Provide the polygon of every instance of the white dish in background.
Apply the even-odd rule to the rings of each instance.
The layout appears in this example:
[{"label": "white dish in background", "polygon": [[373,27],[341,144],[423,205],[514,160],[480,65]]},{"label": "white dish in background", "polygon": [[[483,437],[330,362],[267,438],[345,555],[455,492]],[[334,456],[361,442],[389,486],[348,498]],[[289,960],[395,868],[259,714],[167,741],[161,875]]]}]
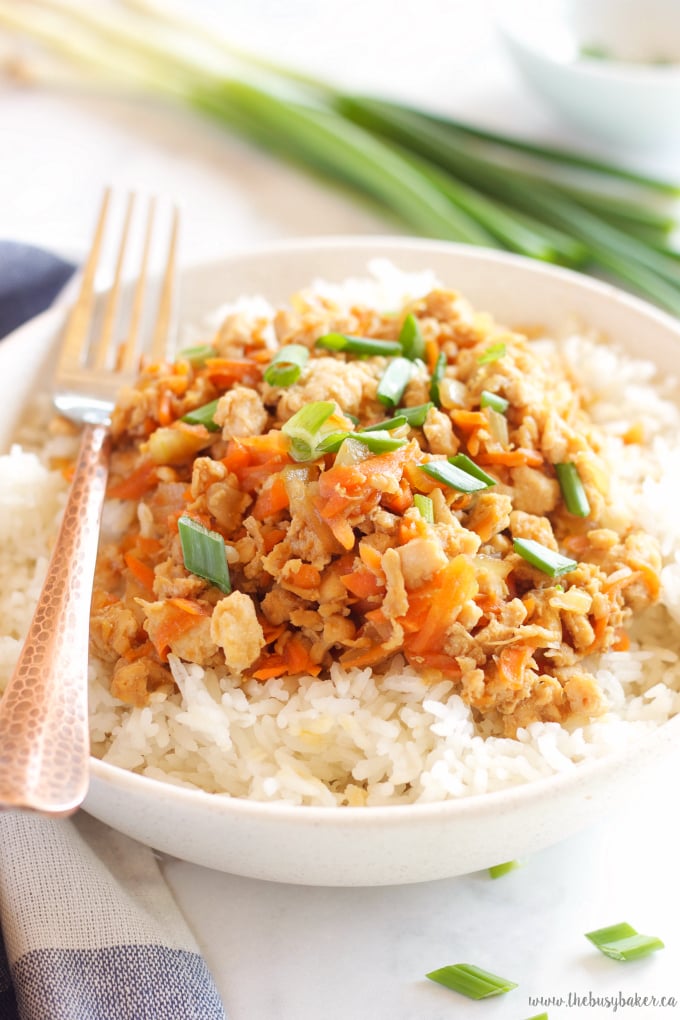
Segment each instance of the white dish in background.
[{"label": "white dish in background", "polygon": [[632,146],[651,145],[658,147],[680,144],[680,4],[675,0],[503,0],[498,5],[497,23],[508,51],[529,85],[564,117],[597,138]]},{"label": "white dish in background", "polygon": [[[674,717],[630,750],[513,789],[434,804],[351,808],[303,807],[222,797],[162,783],[92,759],[90,791],[85,806],[90,813],[131,836],[173,856],[219,870],[261,879],[302,884],[340,886],[404,884],[467,873],[553,845],[602,816],[645,778],[645,767],[664,759],[680,738],[680,717]],[[444,284],[463,293],[473,304],[511,325],[537,325],[556,330],[573,320],[614,338],[626,350],[639,353],[642,337],[645,354],[669,375],[676,371],[680,324],[671,317],[610,286],[572,272],[509,255],[440,242],[395,238],[346,238],[276,243],[184,271],[182,282],[183,319],[194,322],[208,311],[241,295],[263,294],[275,304],[318,277],[337,282],[364,274],[372,258],[387,258],[404,271],[432,270]],[[0,345],[0,372],[5,396],[0,424],[0,448],[6,448],[18,412],[32,390],[45,386],[45,365],[64,320],[62,311],[44,314]]]}]

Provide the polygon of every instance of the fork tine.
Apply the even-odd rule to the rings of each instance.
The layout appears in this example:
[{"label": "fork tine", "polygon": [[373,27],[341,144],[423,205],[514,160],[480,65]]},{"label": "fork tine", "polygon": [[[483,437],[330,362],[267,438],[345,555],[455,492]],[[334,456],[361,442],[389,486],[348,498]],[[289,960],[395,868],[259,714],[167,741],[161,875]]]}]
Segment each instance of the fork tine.
[{"label": "fork tine", "polygon": [[102,323],[93,361],[94,368],[100,370],[105,367],[107,356],[116,324],[123,270],[135,201],[135,193],[129,193],[124,221],[119,244],[118,255],[115,270],[114,280],[108,293],[103,315]]},{"label": "fork tine", "polygon": [[164,275],[154,331],[151,343],[150,354],[152,361],[160,361],[167,357],[167,351],[168,339],[171,334],[171,322],[173,310],[173,304],[176,260],[179,226],[179,209],[174,205],[168,251]]},{"label": "fork tine", "polygon": [[138,365],[137,347],[142,318],[155,216],[156,206],[156,197],[150,197],[148,207],[146,225],[140,266],[136,281],[130,315],[130,321],[124,338],[119,345],[116,356],[116,369],[125,372],[134,372]]},{"label": "fork tine", "polygon": [[111,189],[107,188],[104,193],[92,243],[83,271],[79,293],[67,320],[62,347],[59,356],[59,370],[78,366],[81,364],[85,341],[87,337],[92,313],[96,272],[99,261],[111,196]]}]

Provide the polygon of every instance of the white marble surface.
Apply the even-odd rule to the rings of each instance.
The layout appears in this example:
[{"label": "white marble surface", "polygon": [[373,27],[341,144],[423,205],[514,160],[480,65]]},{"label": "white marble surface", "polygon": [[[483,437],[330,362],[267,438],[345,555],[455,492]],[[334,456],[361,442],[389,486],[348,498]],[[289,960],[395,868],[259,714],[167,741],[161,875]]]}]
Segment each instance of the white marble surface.
[{"label": "white marble surface", "polygon": [[[435,1020],[476,1017],[523,1020],[544,1010],[528,996],[564,996],[564,1005],[548,1007],[550,1019],[624,1017],[642,1020],[680,1015],[680,1007],[567,1004],[567,996],[672,995],[680,1002],[680,921],[677,884],[677,792],[679,757],[619,812],[592,829],[524,862],[522,868],[495,882],[483,874],[411,887],[345,890],[278,886],[214,873],[177,861],[165,861],[164,871],[207,957],[232,1020]],[[60,95],[0,85],[0,235],[34,242],[76,257],[87,247],[95,209],[104,184],[159,192],[179,200],[184,212],[183,260],[193,263],[255,241],[303,235],[397,232],[399,227],[369,205],[278,162],[189,115],[142,102],[89,95]],[[429,0],[400,4],[384,0],[287,0],[252,0],[247,4],[200,0],[206,10],[221,18],[234,39],[353,87],[384,91],[527,135],[572,143],[581,141],[520,85],[494,37],[490,0]],[[521,987],[501,999],[474,1004],[424,979],[426,971],[453,962],[471,962],[518,981]],[[592,950],[582,932],[622,920],[666,940],[666,950],[628,966],[609,961]],[[615,153],[583,140],[593,150],[648,169],[672,172],[680,161],[680,153]]]}]

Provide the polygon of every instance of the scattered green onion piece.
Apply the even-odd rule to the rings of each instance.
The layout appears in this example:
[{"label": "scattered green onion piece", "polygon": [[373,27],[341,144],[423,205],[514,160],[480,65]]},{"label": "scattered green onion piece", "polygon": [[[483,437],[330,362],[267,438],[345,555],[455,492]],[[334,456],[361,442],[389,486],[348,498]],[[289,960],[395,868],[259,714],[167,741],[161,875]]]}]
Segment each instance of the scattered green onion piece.
[{"label": "scattered green onion piece", "polygon": [[402,349],[403,356],[411,361],[424,358],[425,350],[425,342],[420,329],[419,322],[411,312],[405,318],[398,338]]},{"label": "scattered green onion piece", "polygon": [[463,470],[447,461],[433,461],[419,465],[420,470],[432,478],[458,491],[465,493],[471,493],[488,488],[488,484],[482,480]]},{"label": "scattered green onion piece", "polygon": [[407,416],[403,414],[399,414],[392,418],[383,420],[363,428],[359,430],[360,432],[391,431],[409,423]]},{"label": "scattered green onion piece", "polygon": [[517,987],[516,983],[503,978],[470,964],[457,964],[444,967],[426,974],[427,978],[438,983],[471,999],[480,1000],[503,994]]},{"label": "scattered green onion piece", "polygon": [[590,505],[576,465],[572,462],[554,464],[557,477],[568,513],[581,517],[588,517],[590,513]]},{"label": "scattered green onion piece", "polygon": [[316,342],[316,346],[329,350],[367,356],[372,355],[393,356],[400,355],[402,351],[399,341],[392,341],[381,339],[349,336],[341,333],[332,332],[319,337]]},{"label": "scattered green onion piece", "polygon": [[507,410],[509,406],[509,401],[501,396],[486,390],[482,390],[480,397],[480,408],[488,407],[503,415]]},{"label": "scattered green onion piece", "polygon": [[414,504],[423,519],[428,523],[433,524],[434,522],[434,510],[432,498],[419,493],[414,494]]},{"label": "scattered green onion piece", "polygon": [[437,359],[431,378],[429,394],[431,400],[438,408],[441,404],[439,387],[444,375],[447,361],[445,352],[440,352]]},{"label": "scattered green onion piece", "polygon": [[320,455],[317,451],[317,446],[323,437],[319,435],[321,428],[335,410],[335,405],[329,401],[315,401],[303,407],[284,423],[281,430],[290,440],[290,453],[294,460],[299,461],[314,460]]},{"label": "scattered green onion piece", "polygon": [[188,571],[209,581],[225,593],[230,593],[231,585],[228,564],[226,558],[225,543],[222,535],[205,527],[188,516],[183,515],[177,520],[184,564]]},{"label": "scattered green onion piece", "polygon": [[544,1012],[536,1015],[526,1019],[529,1020],[549,1020],[548,1013]]},{"label": "scattered green onion piece", "polygon": [[384,435],[385,429],[378,432],[374,431],[369,433],[340,431],[330,433],[321,440],[316,447],[316,454],[331,453],[337,452],[345,441],[349,438],[360,442],[370,451],[377,454],[393,451],[402,447],[407,443],[406,439]]},{"label": "scattered green onion piece", "polygon": [[511,860],[488,868],[490,878],[495,879],[499,878],[512,871],[517,869],[521,866],[517,860]]},{"label": "scattered green onion piece", "polygon": [[326,434],[316,446],[315,451],[318,456],[326,453],[336,453],[344,442],[349,437],[355,437],[355,433],[344,430],[340,430]]},{"label": "scattered green onion piece", "polygon": [[405,417],[408,423],[411,427],[422,427],[426,420],[430,409],[434,406],[432,400],[427,403],[410,407],[397,408],[397,415]]},{"label": "scattered green onion piece", "polygon": [[496,485],[497,480],[486,472],[466,455],[462,453],[460,453],[448,458],[448,462],[483,482],[488,486]]},{"label": "scattered green onion piece", "polygon": [[565,557],[551,549],[531,539],[516,538],[513,543],[514,551],[533,566],[552,577],[559,577],[576,569],[578,565],[577,561]]},{"label": "scattered green onion piece", "polygon": [[586,936],[604,955],[619,961],[626,961],[643,957],[657,950],[664,948],[664,944],[658,937],[641,935],[627,923],[623,922],[618,924],[589,932]]},{"label": "scattered green onion piece", "polygon": [[202,367],[207,359],[216,355],[215,348],[211,345],[207,344],[203,344],[185,348],[176,355],[177,360],[184,360],[188,361],[195,367]]},{"label": "scattered green onion piece", "polygon": [[403,357],[396,357],[388,363],[378,383],[377,395],[378,401],[393,409],[400,401],[412,375],[413,369],[413,362]]},{"label": "scattered green onion piece", "polygon": [[181,420],[190,424],[203,425],[210,431],[215,432],[220,431],[220,427],[214,420],[214,415],[218,402],[218,398],[193,410],[182,416]]},{"label": "scattered green onion piece", "polygon": [[502,343],[493,344],[482,353],[477,359],[478,365],[485,365],[493,363],[506,355],[506,344],[501,342]]},{"label": "scattered green onion piece", "polygon": [[402,447],[407,443],[407,439],[388,436],[374,432],[372,433],[350,433],[351,436],[363,444],[372,452],[378,454],[393,451]]},{"label": "scattered green onion piece", "polygon": [[264,379],[270,386],[288,387],[297,381],[309,357],[309,349],[302,344],[290,344],[279,349],[274,356],[264,372]]}]

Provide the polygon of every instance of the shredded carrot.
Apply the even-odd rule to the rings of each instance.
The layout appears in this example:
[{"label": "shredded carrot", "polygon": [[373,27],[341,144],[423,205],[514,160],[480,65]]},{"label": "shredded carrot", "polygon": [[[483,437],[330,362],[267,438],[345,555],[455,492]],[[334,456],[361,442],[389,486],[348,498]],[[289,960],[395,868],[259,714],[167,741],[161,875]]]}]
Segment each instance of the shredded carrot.
[{"label": "shredded carrot", "polygon": [[271,528],[262,532],[262,536],[265,553],[269,553],[277,544],[285,538],[286,534],[284,530],[277,528]]},{"label": "shredded carrot", "polygon": [[172,410],[169,390],[163,390],[160,395],[157,414],[159,425],[164,426],[170,425],[174,418]]},{"label": "shredded carrot", "polygon": [[379,550],[366,542],[361,542],[359,546],[359,556],[363,563],[375,574],[382,575],[383,571],[382,564],[382,555]]},{"label": "shredded carrot", "polygon": [[167,652],[176,640],[197,624],[200,618],[209,614],[210,609],[194,600],[178,597],[174,597],[165,601],[163,608],[163,615],[154,628],[152,640],[157,652],[164,662],[167,658]]},{"label": "shredded carrot", "polygon": [[641,575],[642,580],[646,587],[652,600],[656,601],[659,596],[661,583],[659,575],[650,564],[642,560],[631,560],[629,562],[631,567]]},{"label": "shredded carrot", "polygon": [[530,645],[524,644],[511,644],[504,647],[498,657],[497,663],[499,676],[506,686],[513,690],[521,689],[524,684],[524,673],[531,663],[534,649]]},{"label": "shredded carrot", "polygon": [[628,633],[621,627],[617,627],[615,633],[615,640],[611,646],[613,651],[628,651],[631,643]]},{"label": "shredded carrot", "polygon": [[144,657],[152,655],[154,648],[153,644],[147,640],[140,645],[128,648],[123,654],[123,658],[128,662],[132,662]]},{"label": "shredded carrot", "polygon": [[260,492],[252,509],[252,516],[258,520],[263,520],[289,507],[288,489],[282,476],[278,474],[273,477],[273,481]]},{"label": "shredded carrot", "polygon": [[488,428],[489,422],[486,416],[483,412],[473,411],[462,409],[455,409],[450,412],[450,416],[454,424],[458,427],[464,430],[475,430],[481,428]]},{"label": "shredded carrot", "polygon": [[511,467],[525,466],[538,467],[543,464],[543,457],[538,451],[521,447],[514,450],[490,451],[486,451],[479,454],[477,460],[480,465],[495,465]]},{"label": "shredded carrot", "polygon": [[428,340],[425,344],[425,361],[430,375],[434,374],[440,350],[436,341],[432,340]]},{"label": "shredded carrot", "polygon": [[421,655],[427,652],[442,650],[447,630],[456,619],[465,603],[477,596],[478,588],[474,567],[470,558],[462,553],[454,557],[421,588],[409,594],[409,610],[405,617],[399,620],[406,630],[404,645],[409,654]]},{"label": "shredded carrot", "polygon": [[635,421],[623,435],[622,438],[623,442],[628,445],[641,444],[645,441],[645,432],[643,423],[640,421]]},{"label": "shredded carrot", "polygon": [[224,389],[229,389],[235,382],[250,386],[255,386],[262,378],[262,368],[249,359],[231,359],[216,357],[206,359],[205,366],[206,374],[214,384]]},{"label": "shredded carrot", "polygon": [[155,578],[155,573],[152,567],[142,561],[130,552],[124,553],[124,560],[129,570],[139,583],[149,591],[153,591],[153,587]]},{"label": "shredded carrot", "polygon": [[129,475],[110,487],[107,494],[109,498],[126,500],[131,499],[139,499],[156,485],[158,480],[157,471],[157,466],[152,460],[145,460]]},{"label": "shredded carrot", "polygon": [[368,567],[363,567],[348,574],[343,575],[340,579],[349,592],[361,599],[368,599],[385,592],[384,581],[381,585],[379,578]]},{"label": "shredded carrot", "polygon": [[321,578],[318,569],[312,565],[307,563],[302,563],[294,570],[287,574],[287,582],[297,587],[307,589],[315,589],[320,583]]}]

